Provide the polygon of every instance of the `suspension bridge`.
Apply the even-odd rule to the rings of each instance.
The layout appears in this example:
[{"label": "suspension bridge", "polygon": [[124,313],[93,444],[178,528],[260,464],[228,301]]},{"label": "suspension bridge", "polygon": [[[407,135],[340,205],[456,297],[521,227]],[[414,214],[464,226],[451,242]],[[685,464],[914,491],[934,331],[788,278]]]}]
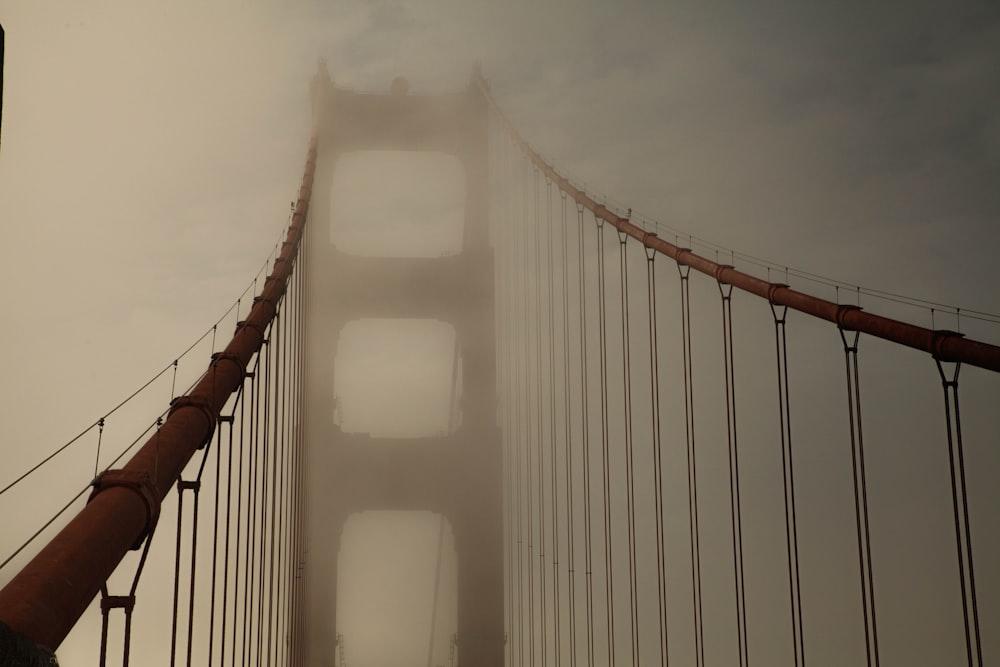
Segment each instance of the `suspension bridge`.
[{"label": "suspension bridge", "polygon": [[[961,334],[961,323],[1000,321],[989,313],[936,309],[954,328],[920,325],[882,315],[876,306],[907,299],[784,269],[705,242],[607,203],[548,162],[512,126],[478,69],[466,89],[446,95],[411,94],[401,79],[384,95],[337,88],[322,64],[310,83],[314,122],[302,183],[280,246],[244,294],[185,354],[80,435],[24,470],[4,472],[0,503],[26,491],[47,467],[82,448],[93,461],[53,517],[11,545],[0,570],[0,664],[55,665],[59,647],[74,627],[99,614],[99,664],[376,665],[379,645],[411,633],[408,665],[788,665],[993,664],[999,655],[1000,581],[990,565],[1000,537],[994,515],[999,347]],[[463,174],[459,251],[425,258],[351,255],[330,242],[331,186],[341,156],[363,151],[433,152],[457,159]],[[415,436],[354,432],[332,415],[341,402],[335,341],[352,322],[371,318],[444,321],[455,333],[446,431]],[[432,599],[406,624],[355,634],[338,596],[350,582],[337,575],[350,518],[372,511],[421,511],[440,516],[435,566],[428,574]],[[155,383],[170,381],[170,399],[121,447],[104,441],[105,427]],[[210,342],[210,359],[186,390],[177,385],[179,360]],[[441,600],[444,590],[453,592],[453,615]],[[453,570],[441,566],[445,550],[454,554]],[[378,410],[391,423],[394,407]]]}]

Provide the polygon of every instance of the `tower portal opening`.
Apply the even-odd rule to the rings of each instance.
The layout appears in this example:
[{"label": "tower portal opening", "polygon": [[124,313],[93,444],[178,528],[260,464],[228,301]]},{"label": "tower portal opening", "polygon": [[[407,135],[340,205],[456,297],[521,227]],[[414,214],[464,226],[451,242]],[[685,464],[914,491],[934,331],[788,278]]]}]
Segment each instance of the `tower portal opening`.
[{"label": "tower portal opening", "polygon": [[344,658],[348,664],[358,667],[410,667],[415,664],[427,664],[428,655],[434,665],[448,664],[457,627],[457,577],[455,549],[451,525],[442,515],[426,511],[365,511],[350,516],[344,527],[337,574],[337,633],[343,643]]},{"label": "tower portal opening", "polygon": [[464,167],[455,156],[444,153],[389,150],[348,151],[338,156],[333,173],[330,207],[331,212],[330,241],[342,252],[354,255],[376,257],[436,257],[456,254],[461,251],[466,213],[466,183]]},{"label": "tower portal opening", "polygon": [[337,346],[334,379],[334,421],[344,432],[369,434],[373,437],[414,438],[445,435],[454,431],[461,421],[461,359],[458,353],[455,327],[451,323],[430,319],[393,319],[367,318],[348,322],[341,331]]}]

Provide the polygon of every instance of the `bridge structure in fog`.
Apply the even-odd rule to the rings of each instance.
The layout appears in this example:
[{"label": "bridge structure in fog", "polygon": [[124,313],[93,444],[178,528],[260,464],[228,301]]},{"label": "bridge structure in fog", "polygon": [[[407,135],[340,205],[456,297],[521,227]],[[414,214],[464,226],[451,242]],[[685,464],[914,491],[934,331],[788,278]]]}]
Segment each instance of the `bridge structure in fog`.
[{"label": "bridge structure in fog", "polygon": [[[442,95],[411,95],[400,80],[387,95],[337,88],[322,64],[311,83],[314,122],[301,186],[286,233],[267,275],[237,301],[233,339],[213,348],[207,368],[187,391],[171,391],[171,403],[80,491],[2,563],[0,654],[3,664],[53,664],[61,643],[86,614],[100,613],[99,664],[144,663],[155,653],[175,664],[377,665],[367,642],[344,632],[337,563],[349,518],[368,511],[431,511],[450,527],[455,563],[453,628],[437,629],[441,536],[431,605],[411,625],[431,628],[409,664],[520,665],[913,664],[914,652],[937,664],[987,665],[999,659],[1000,583],[988,560],[1000,541],[995,492],[999,347],[949,329],[921,326],[879,314],[880,296],[721,250],[607,204],[550,163],[516,131],[478,70],[464,91]],[[460,250],[443,257],[352,256],[329,241],[331,186],[341,156],[362,151],[428,152],[452,156],[464,175]],[[329,416],[338,400],[336,339],[349,323],[366,318],[443,321],[455,331],[451,414],[446,432],[414,438],[348,432]],[[147,616],[143,592],[149,580],[171,583],[171,603],[152,632],[161,648],[131,639]],[[1,480],[0,500],[69,448],[98,443],[111,412],[25,473]],[[999,319],[989,314],[954,310],[955,322]],[[413,627],[380,627],[384,643]],[[915,469],[916,489],[893,479]],[[165,572],[145,566],[164,551]]]}]

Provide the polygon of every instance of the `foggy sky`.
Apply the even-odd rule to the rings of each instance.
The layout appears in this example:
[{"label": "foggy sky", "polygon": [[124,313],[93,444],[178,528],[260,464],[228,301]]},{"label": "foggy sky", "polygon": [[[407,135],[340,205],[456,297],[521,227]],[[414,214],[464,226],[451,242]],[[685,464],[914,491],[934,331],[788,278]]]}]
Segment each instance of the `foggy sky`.
[{"label": "foggy sky", "polygon": [[[0,150],[0,236],[7,301],[1,313],[4,381],[0,385],[5,458],[15,470],[63,442],[170,361],[229,306],[268,257],[298,188],[309,130],[308,80],[323,55],[337,84],[382,91],[396,74],[409,77],[412,90],[453,90],[465,84],[473,61],[480,60],[495,94],[525,138],[567,174],[636,212],[744,252],[842,280],[990,312],[1000,312],[999,214],[1000,195],[1000,9],[990,2],[764,3],[568,3],[406,2],[176,3],[162,7],[111,0],[88,3],[0,1],[7,41],[3,144]],[[904,310],[917,325],[930,326],[928,313]],[[209,352],[180,370],[196,376]],[[972,330],[993,343],[1000,339],[994,327]],[[884,304],[862,302],[877,313]]]}]

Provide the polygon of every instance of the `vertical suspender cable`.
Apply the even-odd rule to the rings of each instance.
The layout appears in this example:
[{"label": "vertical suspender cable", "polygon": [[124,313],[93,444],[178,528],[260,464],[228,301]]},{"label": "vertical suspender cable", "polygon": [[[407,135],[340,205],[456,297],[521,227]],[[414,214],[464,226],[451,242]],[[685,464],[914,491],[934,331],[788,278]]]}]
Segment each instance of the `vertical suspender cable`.
[{"label": "vertical suspender cable", "polygon": [[[243,537],[242,532],[244,450],[244,441],[246,426],[247,381],[250,372],[245,372],[240,391],[240,427],[238,441],[238,449],[236,474],[237,478],[235,492],[236,499],[235,526],[235,533],[233,541],[233,575],[231,644],[232,660],[232,665],[235,666],[237,627],[237,621],[239,609],[240,571],[241,558],[240,553],[240,544]],[[225,656],[224,651],[219,661],[221,666],[225,666]],[[224,589],[228,582],[228,578],[224,583]],[[223,642],[223,652],[225,648],[225,642]]]},{"label": "vertical suspender cable", "polygon": [[[236,553],[234,574],[232,643],[232,660],[231,667],[235,667],[237,652],[237,625],[241,629],[240,652],[241,657],[245,655],[246,621],[247,615],[246,608],[247,590],[245,569],[243,579],[243,613],[239,614],[240,598],[240,565],[248,563],[249,539],[249,500],[252,483],[251,469],[253,460],[252,439],[252,426],[254,398],[254,383],[255,369],[245,372],[243,388],[243,399],[240,406],[241,427],[239,441],[239,465],[237,479],[237,502],[235,548]],[[246,517],[244,521],[244,482],[243,478],[244,468],[247,472],[245,489],[247,498],[246,507]],[[246,388],[249,380],[250,409],[247,410]],[[241,538],[244,548],[241,558]],[[238,616],[242,619],[240,623],[235,622]]]},{"label": "vertical suspender cable", "polygon": [[586,304],[585,259],[584,245],[585,241],[583,206],[577,203],[578,223],[578,266],[579,288],[579,329],[581,338],[580,353],[581,381],[581,434],[583,447],[585,562],[587,625],[587,667],[594,667],[595,653],[594,639],[592,530],[591,514],[592,506],[590,483],[591,475],[589,437],[588,357]]},{"label": "vertical suspender cable", "polygon": [[[249,560],[245,585],[248,610],[244,621],[246,642],[244,664],[249,664],[253,655],[255,606],[256,592],[260,589],[256,584],[258,561],[257,557],[260,552],[258,545],[259,534],[258,525],[258,502],[262,503],[260,479],[263,475],[261,461],[262,452],[264,445],[260,437],[262,416],[260,407],[262,400],[261,379],[266,364],[258,352],[258,361],[253,379],[254,389],[254,401],[252,421],[253,458],[251,501],[252,514],[248,517],[250,523]],[[261,345],[267,345],[269,331]]]},{"label": "vertical suspender cable", "polygon": [[[221,478],[222,456],[222,440],[221,433],[217,441],[216,458],[216,466],[214,502],[214,516],[210,600],[207,660],[210,664],[214,661],[216,609],[218,592],[217,583],[219,548],[220,498],[222,482]],[[225,423],[229,423],[229,435],[228,439],[231,453],[233,422],[232,415],[220,415],[219,420],[220,424]],[[225,529],[228,533],[228,524]],[[238,392],[235,399],[239,398]],[[226,565],[224,561],[223,570]],[[224,618],[224,608],[222,612]]]},{"label": "vertical suspender cable", "polygon": [[[531,340],[529,306],[531,300],[529,280],[525,280],[524,313],[525,332],[524,345],[525,383],[525,423],[527,431],[525,437],[526,481],[527,505],[527,557],[529,616],[528,622],[529,656],[529,666],[535,667],[535,631],[534,554],[534,489],[531,447],[533,432],[531,419],[532,415],[530,349]],[[525,270],[531,281],[538,276],[528,270],[528,219],[527,184],[530,165],[524,156],[524,193],[522,214],[524,218],[524,235],[523,240],[526,263]]]},{"label": "vertical suspender cable", "polygon": [[562,287],[563,331],[564,405],[565,429],[565,459],[567,531],[567,575],[569,608],[570,664],[576,667],[576,627],[577,619],[575,593],[576,584],[575,573],[575,560],[573,474],[572,460],[573,438],[571,407],[571,386],[569,328],[569,310],[568,243],[569,229],[567,213],[567,193],[561,190],[561,213],[562,225],[560,234],[562,241]]},{"label": "vertical suspender cable", "polygon": [[[956,361],[950,379],[940,359],[935,358],[944,393],[945,411],[956,540],[963,609],[964,626],[968,663],[969,667],[982,667],[983,663],[971,540],[971,531],[969,519],[966,481],[958,391],[958,379],[961,363]],[[954,419],[952,419],[952,403],[954,407]]]},{"label": "vertical suspender cable", "polygon": [[290,335],[288,341],[290,358],[288,365],[288,411],[286,416],[288,440],[287,465],[286,523],[285,548],[285,566],[283,576],[285,584],[285,601],[283,609],[283,618],[285,649],[285,664],[292,664],[294,640],[293,633],[293,612],[296,557],[294,545],[296,514],[295,500],[297,491],[296,464],[297,458],[297,440],[296,436],[297,420],[295,414],[297,403],[300,399],[297,392],[298,372],[298,339],[300,324],[300,305],[299,300],[301,267],[296,256],[293,272],[293,289],[291,299]]},{"label": "vertical suspender cable", "polygon": [[287,431],[287,396],[289,317],[290,304],[287,292],[280,304],[285,316],[281,318],[280,370],[278,381],[280,382],[280,403],[278,407],[279,425],[279,490],[277,506],[277,550],[276,565],[273,564],[275,594],[277,599],[275,616],[272,622],[275,627],[275,639],[274,664],[279,665],[283,663],[284,607],[285,585],[284,569],[286,565],[285,560],[285,533],[287,526],[286,518],[288,485],[287,480],[287,456],[288,452]]},{"label": "vertical suspender cable", "polygon": [[601,392],[601,423],[603,490],[604,546],[605,578],[608,663],[610,667],[614,667],[615,659],[613,556],[611,546],[610,458],[608,402],[607,353],[605,269],[604,234],[604,219],[595,216],[596,225],[598,257],[598,291],[600,372]]},{"label": "vertical suspender cable", "polygon": [[535,444],[537,467],[538,523],[540,625],[540,645],[541,666],[545,667],[547,659],[547,638],[548,622],[546,608],[545,541],[546,533],[545,514],[544,477],[545,468],[543,452],[544,444],[544,403],[543,399],[544,387],[542,379],[542,295],[541,280],[542,276],[541,255],[542,232],[540,218],[539,189],[539,175],[537,166],[533,166],[534,213],[532,219],[535,233],[534,254],[535,316],[534,320],[535,336],[535,387],[536,423]]},{"label": "vertical suspender cable", "polygon": [[664,509],[663,498],[663,465],[661,437],[658,338],[655,279],[655,250],[644,246],[647,263],[647,286],[649,333],[650,365],[651,429],[653,457],[654,489],[654,505],[656,529],[658,611],[661,667],[667,667],[669,663],[666,574]]},{"label": "vertical suspender cable", "polygon": [[179,601],[180,571],[182,536],[183,497],[184,487],[178,483],[177,488],[178,499],[175,550],[175,559],[173,593],[171,632],[171,645],[170,666],[174,667],[176,663],[176,650]]},{"label": "vertical suspender cable", "polygon": [[[530,369],[527,351],[529,336],[528,307],[527,202],[527,158],[521,154],[521,192],[519,212],[521,271],[520,305],[519,309],[522,327],[519,372],[517,386],[522,395],[519,403],[522,407],[517,417],[519,425],[523,423],[524,427],[523,437],[519,426],[518,432],[520,441],[518,448],[519,455],[524,457],[524,473],[525,489],[518,488],[518,497],[526,500],[524,523],[520,539],[527,543],[521,554],[527,558],[527,577],[523,577],[524,567],[519,557],[520,581],[527,583],[528,631],[528,664],[533,667],[534,663],[534,610],[532,562],[532,533],[533,527],[531,497],[532,491],[530,473],[530,404],[529,385]],[[523,604],[520,616],[522,625],[524,623]],[[521,522],[521,506],[519,502],[519,526]],[[522,645],[522,662],[524,662]]]},{"label": "vertical suspender cable", "polygon": [[[223,553],[223,577],[221,603],[221,620],[219,648],[219,665],[225,665],[225,654],[228,611],[229,578],[231,561],[230,552],[232,533],[232,494],[233,460],[235,417],[236,404],[240,405],[242,410],[245,382],[238,388],[236,400],[229,418],[230,426],[229,430],[226,473],[225,518],[225,529]],[[212,658],[211,643],[208,657]],[[237,520],[237,532],[239,526]]]},{"label": "vertical suspender cable", "polygon": [[779,412],[781,431],[783,474],[783,483],[785,496],[786,532],[793,639],[794,663],[797,667],[804,665],[804,650],[797,540],[797,526],[795,508],[794,486],[787,360],[787,347],[785,325],[787,306],[777,306],[771,301],[771,307],[775,325],[777,362]]},{"label": "vertical suspender cable", "polygon": [[[222,438],[220,425],[217,438],[214,498],[214,509],[212,559],[210,598],[209,629],[208,634],[208,663],[213,661],[214,636],[215,624],[217,569],[219,538],[219,513],[221,482],[221,464]],[[220,424],[226,421],[225,416],[220,415]],[[230,420],[230,434],[232,430],[232,424]]]},{"label": "vertical suspender cable", "polygon": [[862,604],[864,618],[867,666],[879,666],[879,660],[869,533],[866,475],[864,458],[860,390],[857,355],[860,332],[855,331],[852,339],[848,343],[848,336],[844,329],[839,328],[844,348],[848,398],[856,524]]},{"label": "vertical suspender cable", "polygon": [[495,119],[490,116],[499,155],[497,186],[499,193],[497,231],[500,247],[500,264],[503,276],[500,283],[502,289],[501,314],[497,321],[501,323],[503,335],[501,350],[503,354],[502,373],[503,437],[505,461],[504,476],[504,503],[506,516],[505,529],[505,549],[507,558],[505,583],[507,643],[504,647],[507,667],[514,667],[513,637],[514,631],[514,546],[515,542],[513,501],[516,497],[513,488],[514,463],[512,446],[514,438],[512,399],[513,383],[511,376],[513,363],[511,327],[514,318],[511,300],[511,285],[513,278],[511,267],[511,235],[508,198],[510,194],[508,183],[508,154],[504,137],[499,134]]},{"label": "vertical suspender cable", "polygon": [[274,420],[272,429],[274,460],[272,475],[274,482],[272,486],[271,517],[271,550],[269,570],[268,647],[266,657],[269,665],[279,665],[281,626],[280,622],[281,596],[281,579],[283,514],[282,507],[284,492],[284,460],[285,452],[284,429],[284,399],[285,353],[287,333],[287,293],[279,300],[278,309],[279,318],[276,322],[278,329],[278,336],[276,340],[274,389]]},{"label": "vertical suspender cable", "polygon": [[628,268],[627,263],[627,235],[619,231],[621,302],[624,408],[624,428],[626,459],[626,482],[630,594],[630,608],[629,612],[631,653],[633,667],[638,667],[639,651],[637,571],[636,553],[634,467],[631,386],[629,310]]},{"label": "vertical suspender cable", "polygon": [[293,480],[292,513],[293,517],[291,543],[292,554],[291,571],[291,599],[289,613],[289,639],[290,643],[289,664],[297,665],[301,662],[300,655],[301,634],[300,627],[301,598],[300,594],[303,557],[301,542],[302,507],[303,425],[304,395],[303,389],[304,377],[303,367],[305,324],[305,310],[304,306],[305,292],[305,248],[301,246],[296,261],[295,316],[295,352],[293,361],[295,369],[293,387],[294,396],[292,416],[294,422],[292,431],[293,443],[292,476]]},{"label": "vertical suspender cable", "polygon": [[748,663],[748,649],[747,645],[743,550],[737,434],[732,318],[732,285],[719,280],[718,284],[722,303],[722,330],[726,399],[731,511],[732,540],[733,544],[733,562],[739,663],[740,667],[746,667]]},{"label": "vertical suspender cable", "polygon": [[294,414],[296,397],[295,386],[297,369],[296,362],[296,346],[298,323],[298,287],[297,276],[300,271],[296,257],[292,273],[292,290],[287,298],[289,311],[286,362],[286,387],[285,436],[287,441],[285,459],[285,505],[284,516],[285,528],[283,540],[284,554],[281,576],[283,597],[280,641],[282,645],[283,664],[291,664],[292,639],[291,630],[292,600],[294,561],[293,539],[295,518],[294,511],[295,481],[294,471],[295,455],[295,419]]},{"label": "vertical suspender cable", "polygon": [[[209,453],[210,445],[206,445],[205,451],[196,479],[192,484],[193,495],[192,520],[192,536],[190,566],[189,597],[189,602],[187,632],[186,661],[188,667],[192,666],[194,616],[195,606],[197,547],[197,542],[199,522],[199,506],[201,479]],[[178,487],[182,484],[183,480],[178,480]]]},{"label": "vertical suspender cable", "polygon": [[269,439],[271,424],[271,404],[272,376],[271,369],[273,362],[271,351],[276,331],[272,320],[269,336],[263,341],[265,353],[264,373],[263,412],[261,423],[261,431],[263,435],[263,464],[261,477],[259,527],[258,533],[260,544],[256,585],[258,592],[257,598],[258,602],[256,619],[257,625],[256,664],[260,667],[263,663],[264,638],[265,630],[263,626],[265,601],[264,599],[266,566],[265,559],[266,552],[264,547],[268,522],[267,504],[269,491],[268,481],[269,463],[273,462],[272,448],[273,444]]},{"label": "vertical suspender cable", "polygon": [[553,552],[552,568],[553,572],[553,611],[554,633],[553,641],[554,659],[556,667],[561,667],[560,652],[561,647],[559,577],[558,567],[559,557],[558,476],[556,461],[556,410],[555,387],[555,345],[554,322],[556,313],[554,305],[554,227],[552,211],[552,180],[546,177],[547,220],[548,234],[547,246],[548,256],[547,268],[548,298],[548,338],[549,374],[548,379],[550,436],[549,440],[551,497],[552,527],[551,539]]},{"label": "vertical suspender cable", "polygon": [[682,337],[685,402],[685,425],[687,452],[687,473],[689,504],[689,526],[691,557],[695,653],[696,665],[704,667],[704,643],[700,562],[700,535],[698,513],[698,503],[694,411],[692,353],[689,284],[690,266],[677,264],[680,278],[681,296]]}]

